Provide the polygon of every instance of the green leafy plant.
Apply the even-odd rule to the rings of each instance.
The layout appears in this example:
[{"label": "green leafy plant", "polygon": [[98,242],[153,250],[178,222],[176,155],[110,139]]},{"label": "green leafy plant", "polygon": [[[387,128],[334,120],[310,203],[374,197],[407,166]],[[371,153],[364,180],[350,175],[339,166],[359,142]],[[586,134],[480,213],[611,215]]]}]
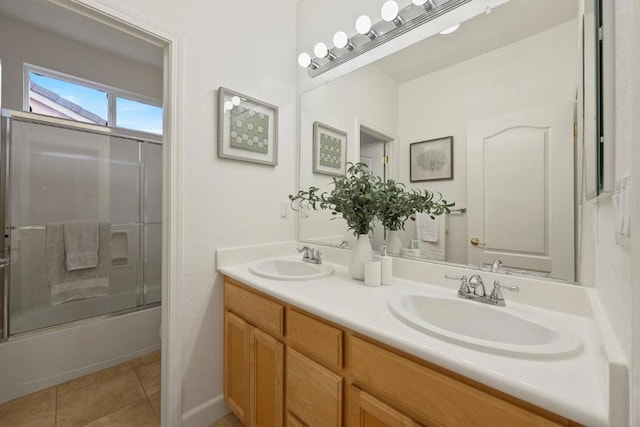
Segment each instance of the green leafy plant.
[{"label": "green leafy plant", "polygon": [[348,163],[345,177],[333,178],[332,184],[333,188],[330,192],[318,193],[320,188],[311,186],[307,191],[300,190],[296,195],[288,195],[295,210],[294,202],[305,203],[312,209],[329,209],[334,216],[341,214],[354,234],[366,234],[373,229],[373,221],[376,217],[379,210],[379,187],[381,180],[369,172],[366,163]]},{"label": "green leafy plant", "polygon": [[[450,213],[450,208],[455,205],[442,199],[441,194],[417,189],[407,190],[404,184],[390,180],[384,181],[370,173],[366,164],[362,163],[348,163],[346,177],[333,178],[331,191],[319,193],[320,188],[312,186],[307,190],[301,190],[295,195],[289,195],[292,206],[295,210],[295,203],[305,204],[314,210],[323,209],[329,209],[334,216],[342,215],[348,226],[356,235],[369,233],[373,228],[375,219],[379,219],[387,230],[397,230],[404,229],[405,221],[417,213],[427,213],[433,216]],[[440,197],[435,198],[436,194]]]},{"label": "green leafy plant", "polygon": [[378,192],[381,200],[379,206],[378,218],[387,230],[404,230],[405,222],[410,218],[415,219],[415,213],[428,213],[432,218],[439,215],[450,213],[450,208],[456,203],[449,203],[443,199],[441,193],[433,193],[426,190],[415,189],[407,190],[405,185],[392,180],[388,180],[379,184]]}]

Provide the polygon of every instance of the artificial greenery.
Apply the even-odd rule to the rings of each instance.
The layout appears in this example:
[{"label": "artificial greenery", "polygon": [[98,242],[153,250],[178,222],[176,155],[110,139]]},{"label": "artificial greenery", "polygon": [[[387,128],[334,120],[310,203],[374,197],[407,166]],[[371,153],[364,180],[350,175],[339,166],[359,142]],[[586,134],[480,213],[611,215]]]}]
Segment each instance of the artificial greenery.
[{"label": "artificial greenery", "polygon": [[329,209],[334,216],[341,214],[354,234],[368,234],[373,228],[375,218],[379,219],[385,228],[389,230],[397,230],[404,229],[405,222],[416,213],[420,212],[427,213],[433,216],[449,213],[454,203],[449,203],[441,198],[435,199],[434,194],[426,190],[413,189],[409,191],[402,183],[397,183],[392,180],[384,181],[370,173],[366,164],[362,163],[348,163],[346,176],[332,179],[333,190],[319,194],[319,187],[310,187],[307,191],[301,190],[295,195],[289,195],[293,208],[295,202],[304,203],[312,209]]},{"label": "artificial greenery", "polygon": [[[450,213],[450,208],[456,203],[450,203],[442,199],[441,193],[433,193],[426,190],[415,189],[407,190],[403,183],[398,183],[393,180],[379,183],[379,194],[381,200],[377,217],[387,230],[404,230],[404,224],[410,218],[415,219],[415,213],[427,213],[433,218],[436,216]],[[439,194],[436,200],[436,194]]]},{"label": "artificial greenery", "polygon": [[332,184],[334,188],[329,192],[318,194],[319,188],[311,186],[308,191],[300,191],[295,195],[289,195],[292,205],[297,201],[305,202],[313,209],[330,209],[333,216],[341,214],[354,234],[366,234],[373,229],[373,222],[379,210],[379,191],[380,179],[369,172],[365,163],[348,163],[346,176],[333,179]]}]

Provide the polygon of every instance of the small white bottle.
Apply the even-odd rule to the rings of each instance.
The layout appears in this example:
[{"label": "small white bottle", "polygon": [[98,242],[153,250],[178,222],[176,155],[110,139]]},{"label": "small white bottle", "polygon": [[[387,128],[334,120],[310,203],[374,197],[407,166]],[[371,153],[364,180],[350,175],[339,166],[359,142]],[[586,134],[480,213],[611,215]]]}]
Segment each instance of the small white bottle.
[{"label": "small white bottle", "polygon": [[381,247],[381,254],[380,258],[381,268],[381,284],[387,286],[392,285],[392,266],[393,258],[387,255],[387,245],[383,244]]},{"label": "small white bottle", "polygon": [[379,260],[375,259],[370,259],[365,262],[364,281],[365,285],[373,287],[381,286],[381,264]]}]

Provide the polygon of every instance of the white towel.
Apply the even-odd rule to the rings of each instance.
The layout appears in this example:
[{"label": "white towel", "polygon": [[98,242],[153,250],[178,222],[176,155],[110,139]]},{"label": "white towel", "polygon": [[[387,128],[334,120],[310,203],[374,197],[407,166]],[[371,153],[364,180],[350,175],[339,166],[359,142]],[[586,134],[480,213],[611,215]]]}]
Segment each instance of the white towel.
[{"label": "white towel", "polygon": [[418,239],[418,247],[420,251],[420,257],[428,259],[444,261],[446,258],[446,215],[437,216],[438,224],[437,228],[438,232],[437,237],[434,242],[426,241],[422,238],[422,232],[425,223],[434,222],[428,214],[418,214],[416,217],[416,225],[418,232],[420,235]]},{"label": "white towel", "polygon": [[98,224],[97,220],[76,220],[72,221],[67,221],[63,223],[64,237],[64,248],[65,252],[66,270],[71,271],[97,267],[98,263],[98,249],[99,245]]},{"label": "white towel", "polygon": [[440,225],[442,216],[437,216],[433,219],[427,214],[421,214],[420,233],[420,238],[417,240],[421,240],[424,242],[431,242],[433,243],[438,242],[439,236]]},{"label": "white towel", "polygon": [[47,274],[50,290],[50,303],[55,305],[74,300],[109,295],[109,281],[111,266],[111,224],[99,224],[100,241],[98,265],[94,268],[87,268],[71,271],[66,268],[63,223],[53,223],[46,226],[46,252]]}]

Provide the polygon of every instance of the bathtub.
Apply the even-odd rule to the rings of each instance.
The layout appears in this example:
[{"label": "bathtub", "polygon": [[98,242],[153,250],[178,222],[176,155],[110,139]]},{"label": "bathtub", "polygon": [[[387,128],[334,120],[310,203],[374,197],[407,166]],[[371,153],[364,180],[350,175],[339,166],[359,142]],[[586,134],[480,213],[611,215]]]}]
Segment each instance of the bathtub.
[{"label": "bathtub", "polygon": [[123,314],[89,319],[12,338],[0,345],[0,403],[4,402],[116,365],[145,354],[160,349],[160,338],[158,333],[161,319],[161,306]]}]

